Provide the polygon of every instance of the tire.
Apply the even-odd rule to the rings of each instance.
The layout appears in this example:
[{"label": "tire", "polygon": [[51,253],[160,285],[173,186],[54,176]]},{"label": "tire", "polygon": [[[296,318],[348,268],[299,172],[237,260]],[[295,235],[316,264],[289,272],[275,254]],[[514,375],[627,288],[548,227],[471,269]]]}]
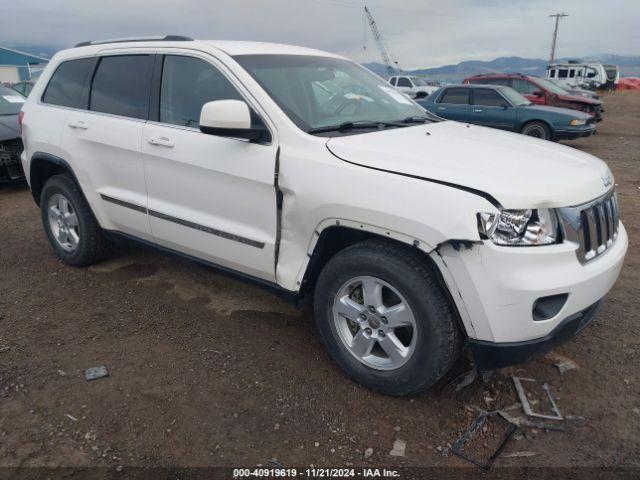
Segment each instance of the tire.
[{"label": "tire", "polygon": [[551,140],[551,134],[548,125],[543,122],[539,121],[532,121],[527,123],[523,126],[521,130],[521,134],[544,140]]},{"label": "tire", "polygon": [[[368,240],[349,247],[332,257],[320,273],[314,292],[314,318],[321,337],[330,355],[349,376],[361,385],[384,394],[399,396],[415,394],[429,389],[451,368],[459,354],[463,338],[453,309],[432,265],[409,247],[382,240]],[[365,295],[365,286],[370,290],[369,285],[379,285],[384,305],[368,311],[365,299],[371,300],[375,295]],[[391,324],[402,318],[406,324],[412,316],[415,326],[394,328]],[[388,345],[396,345],[399,340],[402,344],[403,358]],[[346,317],[336,312],[336,308],[343,309],[350,304]],[[401,311],[385,320],[384,312]],[[397,299],[410,308],[398,310]],[[366,321],[355,312],[365,308]],[[366,340],[366,348],[362,350],[357,347]],[[371,353],[360,355],[360,351],[366,352],[368,347]],[[354,311],[352,300],[357,304]],[[356,321],[349,318],[358,316]],[[377,328],[385,329],[382,333]]]},{"label": "tire", "polygon": [[111,243],[105,236],[79,187],[71,175],[65,174],[52,176],[43,187],[40,200],[41,214],[44,229],[51,245],[57,257],[67,264],[77,267],[83,267],[93,265],[106,257],[111,249]]}]

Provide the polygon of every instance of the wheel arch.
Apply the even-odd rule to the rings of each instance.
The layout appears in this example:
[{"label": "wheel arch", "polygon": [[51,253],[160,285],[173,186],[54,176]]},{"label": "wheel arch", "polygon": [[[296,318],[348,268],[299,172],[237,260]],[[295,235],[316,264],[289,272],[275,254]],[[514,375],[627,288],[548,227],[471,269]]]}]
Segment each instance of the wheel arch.
[{"label": "wheel arch", "polygon": [[35,152],[31,158],[29,172],[30,184],[32,195],[37,205],[40,205],[40,199],[42,191],[47,180],[53,176],[65,173],[71,175],[77,184],[80,185],[76,176],[73,170],[67,161],[60,157],[44,152]]}]

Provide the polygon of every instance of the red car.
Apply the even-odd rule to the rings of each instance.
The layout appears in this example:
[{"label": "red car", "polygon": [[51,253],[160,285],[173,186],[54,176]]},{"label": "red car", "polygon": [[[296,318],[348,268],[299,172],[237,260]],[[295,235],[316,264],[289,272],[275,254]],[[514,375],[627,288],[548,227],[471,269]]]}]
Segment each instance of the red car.
[{"label": "red car", "polygon": [[587,113],[593,116],[596,121],[601,121],[603,116],[604,110],[602,105],[602,101],[584,97],[572,96],[558,86],[547,80],[539,77],[516,74],[485,74],[483,75],[478,75],[465,79],[462,83],[469,84],[485,84],[509,86],[524,96],[535,104],[566,108],[577,110]]}]

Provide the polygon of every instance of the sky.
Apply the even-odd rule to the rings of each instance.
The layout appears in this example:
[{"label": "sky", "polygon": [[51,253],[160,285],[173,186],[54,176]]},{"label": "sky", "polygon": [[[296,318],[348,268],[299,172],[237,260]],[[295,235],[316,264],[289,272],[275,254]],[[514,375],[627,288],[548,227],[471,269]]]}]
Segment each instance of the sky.
[{"label": "sky", "polygon": [[578,57],[603,53],[640,56],[640,0],[365,0],[168,0],[0,0],[0,45],[36,48],[46,46],[63,49],[83,40],[150,35],[180,34],[202,39],[229,39],[266,41],[299,45],[325,50],[344,55],[360,62],[381,61],[380,55],[363,15],[363,5],[368,5],[392,55],[402,68],[434,67],[469,60],[489,60],[502,56],[516,56],[548,59],[554,22],[548,15],[558,12],[570,14],[560,24],[556,57]]}]

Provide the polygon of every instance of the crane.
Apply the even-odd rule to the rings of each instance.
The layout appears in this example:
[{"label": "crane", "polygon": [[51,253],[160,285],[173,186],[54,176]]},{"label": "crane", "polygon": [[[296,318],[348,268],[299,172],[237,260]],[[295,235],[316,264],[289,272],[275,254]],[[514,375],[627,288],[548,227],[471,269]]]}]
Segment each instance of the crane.
[{"label": "crane", "polygon": [[[368,23],[373,35],[388,73],[392,76],[402,72],[402,70],[399,66],[397,61],[392,61],[389,53],[382,40],[382,36],[372,15],[367,6],[364,7],[366,21],[369,22]],[[366,42],[365,44],[365,50],[366,48]]]}]

